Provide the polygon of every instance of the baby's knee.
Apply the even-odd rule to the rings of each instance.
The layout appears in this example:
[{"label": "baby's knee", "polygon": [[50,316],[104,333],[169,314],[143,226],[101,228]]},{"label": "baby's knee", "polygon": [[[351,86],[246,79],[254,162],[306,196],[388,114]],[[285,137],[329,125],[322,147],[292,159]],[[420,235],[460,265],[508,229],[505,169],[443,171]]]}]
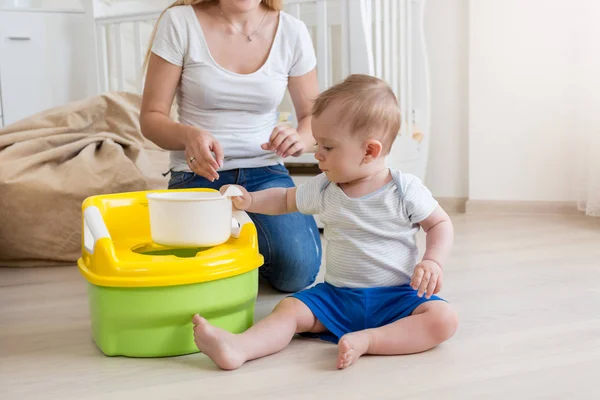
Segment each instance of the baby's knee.
[{"label": "baby's knee", "polygon": [[318,323],[317,319],[312,312],[303,302],[296,298],[292,297],[287,297],[278,303],[273,312],[283,314],[287,316],[294,321],[296,334],[297,333],[312,331]]},{"label": "baby's knee", "polygon": [[451,338],[456,332],[458,328],[459,322],[457,313],[451,306],[446,303],[439,303],[439,307],[434,307],[429,311],[430,315],[431,332],[439,343],[443,342]]},{"label": "baby's knee", "polygon": [[301,301],[296,298],[292,297],[287,297],[282,300],[275,306],[274,311],[287,312],[294,312],[298,309],[301,304],[303,304]]}]

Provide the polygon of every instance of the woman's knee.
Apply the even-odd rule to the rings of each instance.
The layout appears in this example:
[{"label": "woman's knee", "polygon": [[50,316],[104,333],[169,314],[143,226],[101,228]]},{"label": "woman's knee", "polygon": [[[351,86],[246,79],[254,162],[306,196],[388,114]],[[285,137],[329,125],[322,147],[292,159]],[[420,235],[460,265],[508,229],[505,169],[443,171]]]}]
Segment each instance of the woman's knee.
[{"label": "woman's knee", "polygon": [[260,250],[265,258],[265,264],[261,270],[261,275],[272,286],[280,291],[290,293],[299,291],[311,285],[315,280],[320,268],[322,252],[321,240],[314,218],[298,213],[284,215],[276,216],[251,215],[258,228]]},{"label": "woman's knee", "polygon": [[305,248],[295,248],[292,246],[285,249],[286,254],[283,254],[271,261],[267,273],[262,276],[276,289],[283,292],[291,293],[299,291],[313,284],[319,272],[321,262],[320,257],[321,250],[316,248],[309,250]]},{"label": "woman's knee", "polygon": [[297,232],[291,237],[281,237],[276,249],[271,249],[271,253],[270,262],[263,276],[274,288],[283,292],[296,292],[305,288],[314,283],[319,271],[321,263],[322,251],[321,242],[317,232],[316,238],[310,230]]}]

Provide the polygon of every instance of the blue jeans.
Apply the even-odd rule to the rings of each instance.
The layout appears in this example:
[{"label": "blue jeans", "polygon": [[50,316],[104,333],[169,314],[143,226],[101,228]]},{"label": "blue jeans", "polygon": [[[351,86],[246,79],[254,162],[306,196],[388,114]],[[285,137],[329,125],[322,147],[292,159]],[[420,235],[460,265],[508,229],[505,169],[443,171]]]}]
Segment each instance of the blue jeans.
[{"label": "blue jeans", "polygon": [[[319,232],[314,217],[297,213],[274,216],[248,213],[257,227],[259,250],[266,261],[259,271],[261,276],[272,286],[280,291],[289,293],[299,291],[312,284],[315,280],[320,268],[322,250]],[[237,169],[219,172],[219,180],[212,182],[191,172],[182,172],[172,171],[168,189],[197,188],[207,188],[218,189],[225,184],[235,184],[245,187],[248,191],[253,192],[275,187],[293,187],[294,183],[284,165],[276,165],[260,168]]]}]

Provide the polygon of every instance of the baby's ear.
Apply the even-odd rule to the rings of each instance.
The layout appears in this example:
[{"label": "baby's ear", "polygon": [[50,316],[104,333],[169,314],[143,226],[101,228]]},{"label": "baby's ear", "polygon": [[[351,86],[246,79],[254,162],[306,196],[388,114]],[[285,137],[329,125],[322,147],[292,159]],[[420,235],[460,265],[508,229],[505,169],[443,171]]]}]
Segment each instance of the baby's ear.
[{"label": "baby's ear", "polygon": [[374,139],[370,139],[365,142],[364,149],[364,162],[369,163],[377,159],[381,156],[383,151],[383,147],[380,141]]}]

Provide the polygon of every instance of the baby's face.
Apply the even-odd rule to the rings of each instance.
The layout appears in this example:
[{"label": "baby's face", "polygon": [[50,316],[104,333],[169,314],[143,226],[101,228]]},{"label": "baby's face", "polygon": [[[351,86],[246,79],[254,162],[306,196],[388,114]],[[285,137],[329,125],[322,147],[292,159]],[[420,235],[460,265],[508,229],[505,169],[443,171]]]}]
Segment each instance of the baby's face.
[{"label": "baby's face", "polygon": [[364,174],[362,163],[365,155],[364,141],[356,135],[351,135],[340,121],[344,118],[343,112],[336,110],[336,106],[331,106],[326,109],[317,117],[312,117],[312,132],[317,144],[317,150],[314,157],[319,161],[319,167],[326,175],[329,180],[335,183],[347,183],[362,178]]}]

